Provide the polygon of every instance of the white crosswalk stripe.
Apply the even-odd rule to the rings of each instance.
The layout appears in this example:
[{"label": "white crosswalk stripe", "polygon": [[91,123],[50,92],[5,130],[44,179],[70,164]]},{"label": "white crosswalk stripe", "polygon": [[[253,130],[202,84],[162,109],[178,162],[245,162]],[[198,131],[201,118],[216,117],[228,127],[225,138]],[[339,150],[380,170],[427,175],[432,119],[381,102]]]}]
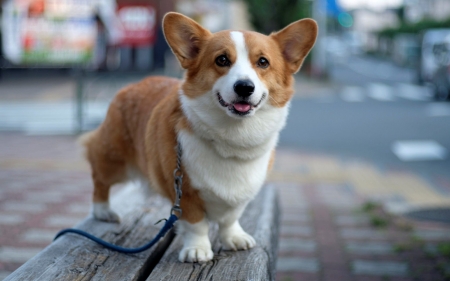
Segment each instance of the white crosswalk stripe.
[{"label": "white crosswalk stripe", "polygon": [[397,141],[392,144],[391,150],[400,160],[405,161],[422,161],[441,160],[445,160],[448,153],[446,148],[445,148],[437,142],[433,140],[404,140],[400,141]]},{"label": "white crosswalk stripe", "polygon": [[381,83],[370,83],[367,88],[368,92],[367,95],[372,98],[376,100],[383,101],[392,101],[396,100],[392,87],[389,86]]},{"label": "white crosswalk stripe", "polygon": [[396,88],[396,95],[403,98],[410,100],[421,101],[426,101],[431,99],[432,97],[431,89],[425,86],[422,86],[404,83],[399,83]]},{"label": "white crosswalk stripe", "polygon": [[361,87],[351,86],[347,86],[342,89],[340,96],[342,100],[349,102],[361,102],[365,100],[365,96]]},{"label": "white crosswalk stripe", "polygon": [[[406,83],[398,83],[393,85],[389,85],[381,83],[370,83],[365,86],[345,86],[338,92],[338,96],[335,96],[334,101],[337,98],[349,103],[364,102],[372,100],[383,102],[391,102],[404,100],[417,101],[429,101],[433,99],[432,92],[429,87]],[[329,97],[328,102],[332,102],[334,100]]]}]

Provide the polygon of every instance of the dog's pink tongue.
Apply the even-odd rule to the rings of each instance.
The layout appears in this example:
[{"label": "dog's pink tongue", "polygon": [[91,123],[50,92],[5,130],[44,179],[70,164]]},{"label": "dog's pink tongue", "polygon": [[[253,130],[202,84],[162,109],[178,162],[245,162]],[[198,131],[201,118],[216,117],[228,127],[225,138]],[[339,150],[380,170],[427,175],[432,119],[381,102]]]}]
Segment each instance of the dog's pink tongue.
[{"label": "dog's pink tongue", "polygon": [[244,103],[235,103],[234,105],[234,109],[237,111],[241,112],[245,112],[249,111],[251,107],[250,104]]}]

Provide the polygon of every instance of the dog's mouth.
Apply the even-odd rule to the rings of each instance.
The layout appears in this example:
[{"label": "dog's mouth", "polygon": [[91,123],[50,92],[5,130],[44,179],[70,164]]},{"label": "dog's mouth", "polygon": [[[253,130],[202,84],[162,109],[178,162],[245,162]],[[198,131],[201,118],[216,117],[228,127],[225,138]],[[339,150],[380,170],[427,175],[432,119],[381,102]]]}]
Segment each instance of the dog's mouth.
[{"label": "dog's mouth", "polygon": [[233,113],[242,116],[247,115],[253,110],[259,106],[262,101],[265,97],[264,93],[261,99],[257,104],[253,104],[245,100],[237,100],[230,103],[225,102],[219,92],[217,95],[220,105],[227,108]]}]

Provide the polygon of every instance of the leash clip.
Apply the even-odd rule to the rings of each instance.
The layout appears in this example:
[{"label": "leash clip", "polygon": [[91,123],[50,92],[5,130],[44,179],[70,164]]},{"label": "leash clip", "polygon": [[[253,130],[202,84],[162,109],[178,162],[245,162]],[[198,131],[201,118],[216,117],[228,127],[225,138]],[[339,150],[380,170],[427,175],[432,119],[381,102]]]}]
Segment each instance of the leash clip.
[{"label": "leash clip", "polygon": [[182,213],[182,209],[178,206],[176,206],[174,205],[171,209],[171,215],[176,215],[177,217],[181,217]]}]

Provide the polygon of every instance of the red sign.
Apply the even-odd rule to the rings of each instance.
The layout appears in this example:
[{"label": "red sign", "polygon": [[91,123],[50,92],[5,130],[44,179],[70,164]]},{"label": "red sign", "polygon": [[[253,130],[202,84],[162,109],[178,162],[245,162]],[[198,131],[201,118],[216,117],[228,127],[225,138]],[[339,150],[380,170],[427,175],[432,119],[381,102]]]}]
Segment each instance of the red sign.
[{"label": "red sign", "polygon": [[140,46],[148,46],[154,44],[156,37],[155,35],[156,31],[156,11],[151,5],[133,5],[126,4],[118,6],[117,15],[122,24],[124,36],[122,42],[121,40],[120,45],[133,46],[133,47]]}]

